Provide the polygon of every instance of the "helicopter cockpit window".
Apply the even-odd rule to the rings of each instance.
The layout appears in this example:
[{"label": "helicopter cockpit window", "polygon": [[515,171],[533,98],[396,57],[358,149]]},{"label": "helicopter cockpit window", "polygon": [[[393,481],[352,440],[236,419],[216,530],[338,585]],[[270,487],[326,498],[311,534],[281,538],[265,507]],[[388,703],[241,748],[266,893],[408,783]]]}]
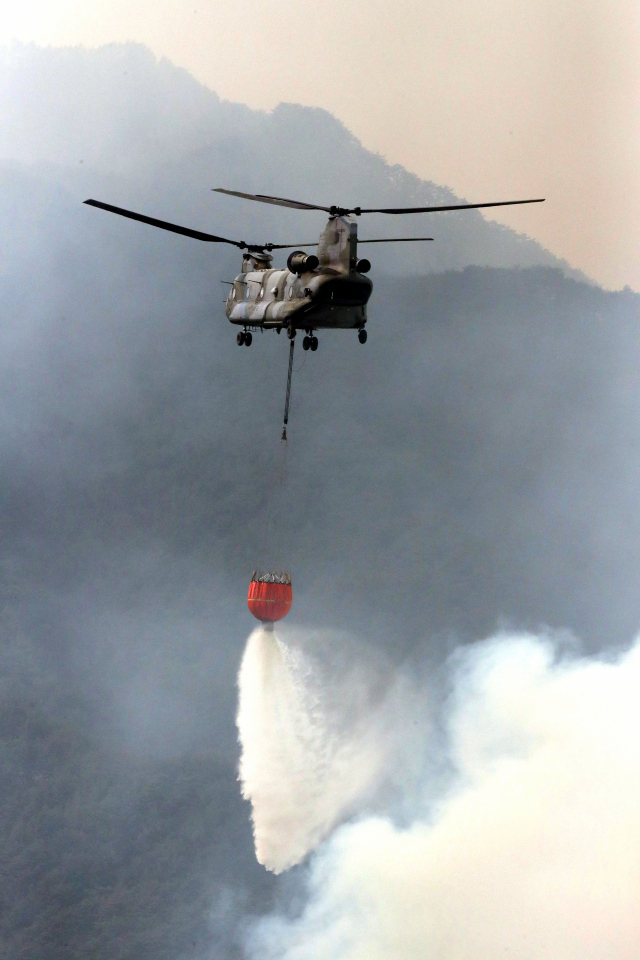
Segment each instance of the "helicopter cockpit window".
[{"label": "helicopter cockpit window", "polygon": [[236,299],[236,290],[234,286],[231,291],[231,299],[234,300]]}]

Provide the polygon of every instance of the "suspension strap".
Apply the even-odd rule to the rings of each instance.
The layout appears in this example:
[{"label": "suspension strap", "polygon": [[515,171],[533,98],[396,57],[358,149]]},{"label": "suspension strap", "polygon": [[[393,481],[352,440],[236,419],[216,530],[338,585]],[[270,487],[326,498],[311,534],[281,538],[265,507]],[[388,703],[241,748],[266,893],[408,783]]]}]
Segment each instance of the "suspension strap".
[{"label": "suspension strap", "polygon": [[287,383],[282,436],[281,438],[281,442],[287,443],[287,438],[286,429],[288,422],[290,399],[291,389],[292,373],[295,343],[295,339],[290,339],[290,348]]}]

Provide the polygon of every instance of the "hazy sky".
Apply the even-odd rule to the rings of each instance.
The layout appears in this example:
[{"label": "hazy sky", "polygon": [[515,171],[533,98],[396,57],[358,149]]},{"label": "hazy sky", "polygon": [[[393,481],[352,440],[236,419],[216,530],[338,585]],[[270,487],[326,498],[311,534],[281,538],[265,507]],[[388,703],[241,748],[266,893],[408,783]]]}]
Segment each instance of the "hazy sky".
[{"label": "hazy sky", "polygon": [[[296,0],[84,0],[1,0],[0,43],[16,39],[54,45],[81,44],[96,46],[112,41],[138,40],[187,69],[224,98],[267,109],[284,100],[324,107],[341,119],[368,147],[424,177],[449,186],[471,202],[545,196],[548,203],[500,214],[501,221],[529,234],[607,287],[640,287],[640,61],[640,5],[634,0],[456,0],[326,0],[321,4]],[[307,199],[313,202],[358,202],[356,183],[345,197],[317,197],[310,182]],[[258,182],[246,186],[259,191]]]}]

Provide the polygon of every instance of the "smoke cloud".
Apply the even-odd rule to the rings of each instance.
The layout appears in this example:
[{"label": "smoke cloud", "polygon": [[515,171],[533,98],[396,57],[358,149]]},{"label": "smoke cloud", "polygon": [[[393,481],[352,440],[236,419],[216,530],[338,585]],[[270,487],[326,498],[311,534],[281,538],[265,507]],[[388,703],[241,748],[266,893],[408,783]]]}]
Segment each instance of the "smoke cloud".
[{"label": "smoke cloud", "polygon": [[[240,351],[223,313],[224,286],[241,266],[236,248],[192,241],[83,206],[88,196],[226,237],[283,243],[316,239],[324,217],[211,194],[213,185],[378,208],[455,203],[452,190],[420,179],[368,152],[329,113],[288,104],[266,115],[219,99],[186,74],[135,44],[94,50],[17,47],[0,54],[0,218],[2,229],[0,367],[2,682],[0,754],[13,774],[3,781],[2,946],[11,957],[85,956],[169,960],[188,955],[234,958],[246,918],[269,913],[307,873],[306,865],[277,878],[256,863],[247,808],[237,784],[236,678],[251,619],[242,597],[264,545],[264,525],[287,368],[287,343],[270,333]],[[366,237],[435,235],[436,243],[376,245],[368,345],[344,331],[327,332],[316,355],[296,364],[289,449],[289,496],[283,498],[283,551],[296,582],[295,617],[368,639],[367,651],[314,640],[285,624],[281,638],[304,657],[303,688],[336,747],[318,759],[279,786],[291,800],[274,835],[297,847],[288,862],[348,818],[391,813],[395,831],[433,820],[435,809],[415,784],[440,795],[434,732],[420,740],[427,701],[442,685],[417,682],[409,719],[389,684],[409,657],[428,657],[433,673],[455,646],[509,624],[535,631],[540,623],[574,631],[592,652],[630,640],[640,621],[640,381],[640,296],[588,286],[540,246],[471,212],[420,220],[373,215],[360,229]],[[359,797],[353,780],[367,751],[384,759]],[[255,776],[250,785],[256,819],[270,809],[259,801],[269,783]],[[254,756],[267,749],[258,709],[255,717]],[[354,759],[343,779],[334,773],[338,755]],[[360,674],[376,655],[387,660],[362,682]],[[210,904],[221,896],[221,912],[209,922]]]},{"label": "smoke cloud", "polygon": [[388,816],[368,816],[342,827],[316,855],[309,870],[306,905],[295,915],[264,918],[254,929],[248,951],[253,957],[305,960],[320,956],[334,960],[459,960],[484,960],[506,956],[529,960],[552,957],[556,960],[636,960],[640,938],[640,810],[637,803],[640,792],[640,645],[610,661],[563,655],[547,637],[502,636],[455,656],[453,686],[445,723],[451,774],[448,786],[435,802],[416,792],[412,823],[400,825]]},{"label": "smoke cloud", "polygon": [[348,713],[338,708],[339,697],[330,698],[323,688],[320,665],[277,637],[274,632],[260,627],[250,635],[239,672],[238,730],[242,748],[240,774],[243,796],[251,801],[257,860],[276,874],[300,862],[375,783],[386,761],[391,740],[383,734],[393,696],[388,694],[382,704],[363,709],[357,701],[367,697],[366,683],[351,686]]}]

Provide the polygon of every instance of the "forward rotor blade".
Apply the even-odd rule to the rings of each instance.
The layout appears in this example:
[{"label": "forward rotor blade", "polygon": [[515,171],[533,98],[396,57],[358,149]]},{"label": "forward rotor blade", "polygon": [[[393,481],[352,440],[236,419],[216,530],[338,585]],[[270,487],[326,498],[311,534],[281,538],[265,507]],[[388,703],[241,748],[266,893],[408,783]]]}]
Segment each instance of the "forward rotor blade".
[{"label": "forward rotor blade", "polygon": [[358,244],[366,243],[381,242],[408,242],[429,241],[433,241],[435,238],[427,237],[421,237],[419,238],[392,238],[372,239],[362,240],[358,239]]},{"label": "forward rotor blade", "polygon": [[247,244],[184,227],[166,222],[92,199],[87,199],[84,203],[131,219],[191,238],[209,242],[222,242],[233,245],[242,249],[246,248]]},{"label": "forward rotor blade", "polygon": [[356,208],[352,211],[358,215],[362,213],[405,214],[409,214],[423,212],[435,212],[493,207],[544,202],[545,198],[473,204],[464,204],[440,206],[417,207],[407,208],[383,208],[373,209]]},{"label": "forward rotor blade", "polygon": [[257,195],[220,188],[213,188],[213,192],[217,192],[228,195],[260,202],[303,210],[320,210],[331,214],[331,207],[319,206],[297,201],[265,195]]}]

